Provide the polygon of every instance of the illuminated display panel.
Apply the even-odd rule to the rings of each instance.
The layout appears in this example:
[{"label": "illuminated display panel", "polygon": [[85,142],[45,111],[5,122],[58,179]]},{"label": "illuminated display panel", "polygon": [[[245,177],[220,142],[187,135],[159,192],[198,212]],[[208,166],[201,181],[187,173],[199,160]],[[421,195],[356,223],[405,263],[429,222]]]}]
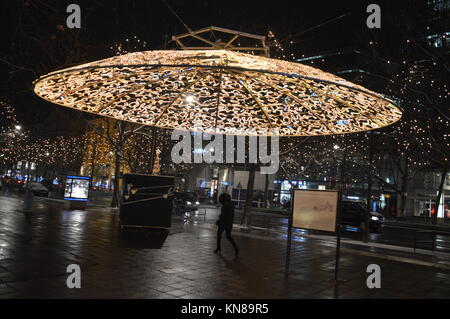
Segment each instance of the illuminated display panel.
[{"label": "illuminated display panel", "polygon": [[338,199],[338,191],[316,190],[294,189],[293,214],[293,227],[307,229],[333,232],[337,231],[336,230]]},{"label": "illuminated display panel", "polygon": [[71,176],[67,176],[66,179],[65,190],[64,195],[64,199],[67,200],[88,201],[89,185],[89,177]]}]

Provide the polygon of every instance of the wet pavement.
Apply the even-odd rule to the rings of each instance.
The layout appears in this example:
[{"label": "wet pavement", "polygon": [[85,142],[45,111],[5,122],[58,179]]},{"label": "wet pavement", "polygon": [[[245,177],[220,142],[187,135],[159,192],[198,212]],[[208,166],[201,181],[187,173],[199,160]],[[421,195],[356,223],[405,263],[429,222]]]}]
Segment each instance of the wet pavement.
[{"label": "wet pavement", "polygon": [[[62,203],[35,199],[33,214],[24,215],[20,198],[0,196],[0,298],[282,298],[450,298],[450,255],[443,253],[436,254],[423,251],[415,254],[406,249],[390,250],[380,246],[353,245],[349,240],[342,245],[339,277],[340,281],[336,295],[333,283],[335,260],[335,241],[331,237],[297,234],[293,243],[289,275],[285,276],[286,239],[282,233],[243,229],[236,227],[233,233],[240,248],[240,255],[236,260],[231,246],[224,237],[222,256],[214,255],[215,231],[212,223],[218,214],[214,208],[208,208],[206,223],[200,215],[185,223],[182,217],[175,216],[169,234],[162,231],[146,232],[137,231],[121,232],[118,223],[118,210],[91,206],[86,210],[64,210]],[[369,264],[378,264],[381,268],[381,289],[368,289],[366,283],[368,275],[366,269]],[[66,283],[68,274],[65,269],[71,264],[78,264],[81,268],[81,288],[68,289]]]}]

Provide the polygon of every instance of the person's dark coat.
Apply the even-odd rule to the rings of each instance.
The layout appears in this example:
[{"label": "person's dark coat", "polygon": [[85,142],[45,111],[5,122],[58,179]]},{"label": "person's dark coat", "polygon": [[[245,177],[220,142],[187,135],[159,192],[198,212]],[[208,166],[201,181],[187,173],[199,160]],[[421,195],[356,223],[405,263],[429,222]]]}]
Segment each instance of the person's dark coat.
[{"label": "person's dark coat", "polygon": [[217,222],[218,227],[217,236],[217,247],[214,253],[219,253],[221,250],[221,241],[222,233],[225,231],[227,238],[233,246],[235,250],[235,255],[238,256],[239,249],[237,245],[231,235],[232,225],[233,227],[234,211],[234,206],[232,202],[230,194],[222,194],[220,199],[222,204],[221,213]]},{"label": "person's dark coat", "polygon": [[217,225],[221,228],[223,228],[227,230],[231,230],[233,225],[234,215],[234,207],[233,203],[230,201],[224,203],[221,208],[221,213],[217,222]]}]

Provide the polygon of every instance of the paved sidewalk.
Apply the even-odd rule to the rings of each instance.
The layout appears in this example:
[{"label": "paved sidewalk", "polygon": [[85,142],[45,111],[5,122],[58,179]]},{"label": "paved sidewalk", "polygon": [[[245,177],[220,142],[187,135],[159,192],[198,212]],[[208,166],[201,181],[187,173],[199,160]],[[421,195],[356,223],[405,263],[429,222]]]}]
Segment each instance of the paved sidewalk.
[{"label": "paved sidewalk", "polygon": [[449,232],[450,234],[450,225],[449,223],[445,223],[441,220],[439,220],[437,224],[433,224],[429,221],[413,219],[414,220],[386,220],[385,224],[390,226],[405,227],[411,228],[432,230],[444,232]]},{"label": "paved sidewalk", "polygon": [[[141,233],[120,233],[117,211],[98,207],[89,207],[87,211],[67,211],[62,209],[62,204],[36,200],[33,215],[25,216],[21,211],[20,199],[0,197],[0,298],[334,298],[334,287],[330,281],[333,277],[335,261],[334,241],[301,236],[297,237],[292,249],[291,272],[287,278],[284,274],[286,243],[282,237],[273,238],[260,232],[247,233],[235,228],[234,235],[241,251],[239,258],[234,258],[232,248],[224,237],[223,244],[223,256],[217,256],[212,252],[215,246],[215,231],[211,225],[200,223],[185,223],[179,218],[175,219],[170,233],[165,239],[162,233],[153,233],[147,236]],[[437,256],[414,254],[399,251],[394,254],[386,249],[343,244],[340,267],[340,279],[345,280],[338,288],[338,298],[448,298],[450,294],[450,271],[431,265],[446,260],[448,255]],[[73,263],[81,265],[82,274],[82,289],[68,289],[66,285],[66,266]],[[374,263],[380,265],[382,270],[382,289],[368,289],[366,285],[366,266]],[[430,265],[413,261],[433,261]]]}]

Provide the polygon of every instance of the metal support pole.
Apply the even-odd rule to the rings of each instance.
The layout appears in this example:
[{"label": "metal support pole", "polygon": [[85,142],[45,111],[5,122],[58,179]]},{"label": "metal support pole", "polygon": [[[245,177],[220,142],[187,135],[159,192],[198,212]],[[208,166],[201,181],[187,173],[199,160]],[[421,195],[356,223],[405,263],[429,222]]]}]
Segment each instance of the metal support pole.
[{"label": "metal support pole", "polygon": [[340,187],[338,195],[338,206],[336,226],[336,234],[337,238],[336,245],[335,268],[334,281],[334,296],[336,300],[338,296],[339,274],[340,247],[341,243],[341,228],[342,198],[344,186],[344,173],[345,165],[347,157],[347,150],[348,149],[344,148],[342,157],[342,161],[340,169]]},{"label": "metal support pole", "polygon": [[156,148],[156,127],[152,127],[152,136],[151,149],[149,163],[149,170],[150,174],[153,174],[153,168],[155,160]]},{"label": "metal support pole", "polygon": [[32,194],[30,183],[31,183],[30,172],[30,167],[31,163],[27,160],[27,178],[25,184],[25,193],[23,205],[23,212],[26,213],[32,212],[33,200],[33,192]]},{"label": "metal support pole", "polygon": [[292,233],[293,213],[293,190],[291,190],[291,198],[290,211],[288,223],[288,231],[286,257],[285,273],[285,277],[287,277],[289,271],[290,261],[291,247],[292,237]]},{"label": "metal support pole", "polygon": [[335,278],[334,276],[335,283],[335,287],[339,286],[338,285],[339,264],[340,254],[341,233],[340,229],[340,225],[337,225],[337,236],[336,249],[336,253],[335,272]]},{"label": "metal support pole", "polygon": [[240,197],[241,193],[241,187],[239,187],[238,190],[238,208],[240,208],[240,199],[241,195]]},{"label": "metal support pole", "polygon": [[334,298],[337,299],[338,299],[338,292],[339,284],[338,277],[339,265],[340,247],[340,238],[341,240],[340,232],[339,228],[338,228],[336,253],[336,263],[335,270],[334,289]]},{"label": "metal support pole", "polygon": [[373,132],[371,131],[367,134],[369,134],[369,161],[368,165],[369,165],[367,176],[368,180],[367,197],[367,206],[365,214],[365,226],[363,240],[366,244],[369,240],[369,231],[370,217],[371,207],[372,185],[372,175],[373,153]]}]

